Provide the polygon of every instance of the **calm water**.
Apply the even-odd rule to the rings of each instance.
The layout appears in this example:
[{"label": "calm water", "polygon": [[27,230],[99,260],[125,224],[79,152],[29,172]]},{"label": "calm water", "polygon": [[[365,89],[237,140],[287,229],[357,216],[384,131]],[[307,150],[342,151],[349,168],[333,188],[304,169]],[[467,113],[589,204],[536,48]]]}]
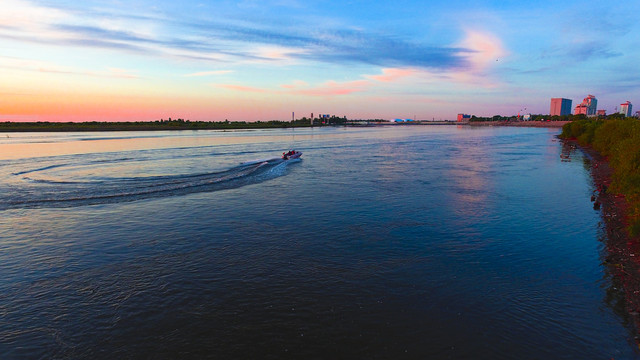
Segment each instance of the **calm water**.
[{"label": "calm water", "polygon": [[[633,334],[616,302],[616,290],[601,263],[606,254],[599,213],[593,210],[589,197],[593,187],[580,153],[572,153],[570,163],[561,159],[562,144],[555,139],[556,130],[517,128],[460,128],[453,126],[348,129],[343,128],[217,132],[13,134],[0,136],[0,359],[44,358],[283,358],[626,359],[639,357]],[[282,162],[277,155],[290,147],[303,152],[302,160]]]}]

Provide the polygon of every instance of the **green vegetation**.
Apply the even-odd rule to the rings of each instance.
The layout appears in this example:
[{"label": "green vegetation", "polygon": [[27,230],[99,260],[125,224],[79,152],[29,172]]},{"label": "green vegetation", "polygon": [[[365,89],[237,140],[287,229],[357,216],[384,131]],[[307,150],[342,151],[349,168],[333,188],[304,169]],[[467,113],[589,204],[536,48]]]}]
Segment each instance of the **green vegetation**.
[{"label": "green vegetation", "polygon": [[[572,114],[559,116],[559,115],[552,116],[547,114],[530,114],[530,121],[567,121],[588,120],[587,116],[583,114],[575,115]],[[517,121],[517,115],[507,116],[495,115],[491,117],[478,117],[474,115],[469,121],[474,122],[484,122],[495,121],[500,122]],[[595,119],[619,119],[625,117],[621,114],[616,113],[611,115],[603,116],[599,116]],[[522,120],[523,116],[521,114],[520,119]]]},{"label": "green vegetation", "polygon": [[565,124],[560,138],[576,139],[579,144],[591,146],[602,155],[608,157],[609,163],[613,170],[612,181],[611,185],[607,191],[624,195],[630,205],[629,214],[629,230],[632,235],[640,235],[640,121],[635,118],[624,118],[620,115],[614,115],[605,120],[580,120]]},{"label": "green vegetation", "polygon": [[225,121],[215,122],[193,121],[181,119],[175,119],[161,120],[145,122],[141,121],[137,122],[0,122],[0,132],[54,132],[77,131],[143,131],[166,130],[221,130],[244,129],[275,128],[304,127],[330,125],[342,125],[347,124],[347,117],[332,117],[320,119],[315,118],[312,126],[311,119],[305,117],[291,121],[278,121],[280,120],[250,122],[240,121]]},{"label": "green vegetation", "polygon": [[[485,122],[494,121],[498,122],[517,121],[518,117],[515,115],[511,116],[507,116],[495,115],[491,117],[478,117],[474,115],[468,121],[475,122]],[[542,121],[546,120],[555,121],[569,121],[574,119],[574,115],[557,116],[553,116],[542,114],[531,114],[530,121]],[[520,120],[522,120],[524,116],[520,114]]]}]

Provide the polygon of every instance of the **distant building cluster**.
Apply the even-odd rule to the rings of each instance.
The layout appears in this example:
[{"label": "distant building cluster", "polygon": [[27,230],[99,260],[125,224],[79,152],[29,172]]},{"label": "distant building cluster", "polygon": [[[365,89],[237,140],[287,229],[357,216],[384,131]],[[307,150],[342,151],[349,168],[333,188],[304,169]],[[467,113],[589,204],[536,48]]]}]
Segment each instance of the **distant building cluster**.
[{"label": "distant building cluster", "polygon": [[575,115],[583,114],[589,116],[597,116],[597,100],[594,95],[589,94],[586,98],[584,98],[582,103],[576,106],[574,112]]},{"label": "distant building cluster", "polygon": [[[604,117],[608,115],[606,109],[598,109],[598,100],[594,95],[590,94],[583,99],[581,103],[577,104],[573,110],[574,115],[584,114],[589,117],[596,117],[594,116]],[[565,98],[551,98],[550,107],[550,116],[564,116],[571,115],[572,111],[572,100]],[[631,101],[627,101],[619,105],[613,113],[618,113],[624,115],[624,117],[636,117],[640,118],[640,111],[633,112]],[[471,120],[472,116],[464,113],[457,113],[457,122],[467,122]],[[533,116],[530,114],[523,114],[522,120],[527,121],[538,119],[540,116]],[[497,115],[492,118],[494,120],[506,119],[504,117]],[[521,120],[520,113],[519,111],[517,118],[515,116],[510,119],[514,120]],[[406,120],[396,119],[396,122]],[[477,120],[481,118],[472,117]]]},{"label": "distant building cluster", "polygon": [[398,118],[393,121],[396,123],[412,122],[415,120],[413,119],[402,119]]},{"label": "distant building cluster", "polygon": [[[583,114],[590,117],[593,116],[606,116],[606,110],[603,109],[597,110],[597,98],[593,95],[590,94],[584,98],[582,102],[575,107],[574,112],[575,115]],[[569,115],[571,112],[571,108],[572,100],[563,98],[551,98],[550,115],[553,116],[558,116]],[[632,116],[632,105],[630,101],[627,101],[620,105],[620,109],[618,112],[626,117]],[[637,112],[635,116],[639,116]]]}]

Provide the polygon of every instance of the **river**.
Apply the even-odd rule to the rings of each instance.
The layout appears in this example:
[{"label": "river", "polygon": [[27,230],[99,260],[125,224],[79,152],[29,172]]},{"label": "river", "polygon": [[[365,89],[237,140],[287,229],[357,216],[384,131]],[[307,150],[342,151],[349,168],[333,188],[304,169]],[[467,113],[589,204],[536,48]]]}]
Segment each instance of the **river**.
[{"label": "river", "polygon": [[[579,150],[563,155],[558,129],[442,126],[392,126],[364,128],[326,128],[238,131],[211,131],[0,134],[0,353],[3,359],[221,358],[562,359],[627,359],[640,357],[629,320],[619,305],[621,296],[602,263],[607,254],[601,215],[589,202],[594,186]],[[304,152],[300,160],[282,161],[278,155],[291,148]]]}]

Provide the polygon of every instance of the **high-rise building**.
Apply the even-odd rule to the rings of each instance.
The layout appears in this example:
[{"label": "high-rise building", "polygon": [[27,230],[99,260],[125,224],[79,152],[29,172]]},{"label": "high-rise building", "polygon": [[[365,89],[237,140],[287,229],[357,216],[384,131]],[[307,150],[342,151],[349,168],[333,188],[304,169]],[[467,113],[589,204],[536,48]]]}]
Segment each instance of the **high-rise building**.
[{"label": "high-rise building", "polygon": [[626,102],[620,105],[620,109],[619,113],[624,114],[625,117],[628,117],[632,116],[632,103],[631,105],[630,101],[626,101]]},{"label": "high-rise building", "polygon": [[457,120],[458,122],[469,121],[471,117],[470,115],[459,113],[457,116]]},{"label": "high-rise building", "polygon": [[572,114],[571,113],[572,100],[563,98],[551,98],[550,115],[553,116],[560,116]]},{"label": "high-rise building", "polygon": [[582,103],[577,105],[575,108],[574,114],[578,115],[579,114],[584,114],[588,116],[595,116],[597,112],[597,100],[594,95],[589,95],[585,98],[584,98]]}]

